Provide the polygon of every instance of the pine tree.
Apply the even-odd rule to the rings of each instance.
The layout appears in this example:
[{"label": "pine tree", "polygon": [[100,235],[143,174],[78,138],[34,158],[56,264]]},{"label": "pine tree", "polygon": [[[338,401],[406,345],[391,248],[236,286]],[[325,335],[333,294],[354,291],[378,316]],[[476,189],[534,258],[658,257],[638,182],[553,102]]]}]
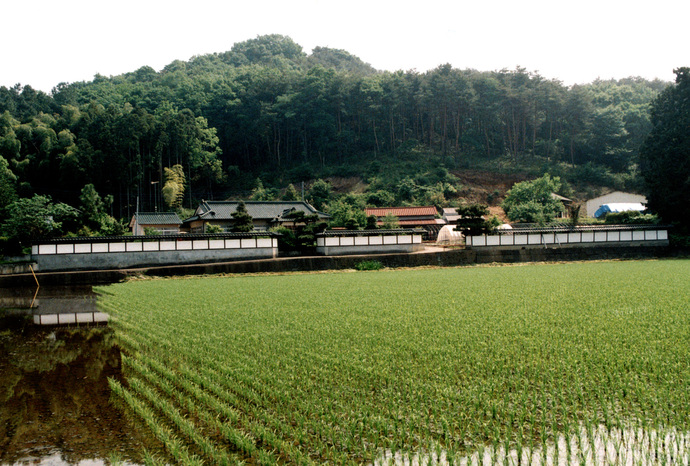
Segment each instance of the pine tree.
[{"label": "pine tree", "polygon": [[247,210],[245,203],[241,200],[232,216],[235,222],[232,228],[232,232],[251,232],[254,228],[253,219]]}]

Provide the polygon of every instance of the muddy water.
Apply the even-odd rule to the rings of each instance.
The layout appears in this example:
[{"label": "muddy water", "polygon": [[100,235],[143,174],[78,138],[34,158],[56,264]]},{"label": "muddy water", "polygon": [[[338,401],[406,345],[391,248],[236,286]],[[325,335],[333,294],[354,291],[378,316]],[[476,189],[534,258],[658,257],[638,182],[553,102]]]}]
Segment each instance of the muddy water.
[{"label": "muddy water", "polygon": [[141,462],[142,448],[157,451],[157,445],[137,430],[111,401],[107,378],[112,377],[121,379],[121,363],[119,350],[114,344],[112,331],[105,325],[58,327],[40,327],[33,324],[31,312],[77,312],[81,303],[86,311],[90,311],[95,304],[95,297],[88,289],[86,294],[45,295],[37,299],[42,303],[36,310],[21,309],[27,299],[33,301],[33,291],[25,292],[3,290],[0,294],[0,304],[14,309],[0,309],[0,465],[27,464],[107,464],[116,461],[126,464],[137,464]]}]

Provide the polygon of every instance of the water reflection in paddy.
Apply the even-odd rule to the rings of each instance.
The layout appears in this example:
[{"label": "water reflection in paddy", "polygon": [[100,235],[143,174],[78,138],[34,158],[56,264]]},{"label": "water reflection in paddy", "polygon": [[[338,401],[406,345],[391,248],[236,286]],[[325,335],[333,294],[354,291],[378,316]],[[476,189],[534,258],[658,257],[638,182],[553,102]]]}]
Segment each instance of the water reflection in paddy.
[{"label": "water reflection in paddy", "polygon": [[89,289],[85,295],[66,294],[41,297],[39,307],[32,311],[22,307],[33,293],[16,290],[3,290],[0,303],[5,306],[9,303],[14,310],[0,310],[0,464],[105,464],[117,459],[126,464],[139,463],[143,447],[155,450],[141,433],[131,425],[121,411],[111,404],[107,377],[121,378],[120,350],[115,346],[112,331],[106,326],[39,327],[32,323],[30,312],[63,312],[95,308],[96,297]]}]

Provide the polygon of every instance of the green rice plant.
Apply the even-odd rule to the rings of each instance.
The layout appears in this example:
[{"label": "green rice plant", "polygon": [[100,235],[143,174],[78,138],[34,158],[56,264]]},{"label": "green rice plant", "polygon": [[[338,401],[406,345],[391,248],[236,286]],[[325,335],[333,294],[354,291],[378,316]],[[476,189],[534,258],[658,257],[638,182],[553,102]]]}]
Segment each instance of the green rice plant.
[{"label": "green rice plant", "polygon": [[[645,437],[637,436],[629,442],[616,433],[625,429],[685,433],[690,430],[689,349],[683,343],[690,333],[688,272],[689,260],[586,263],[391,271],[368,274],[345,273],[198,278],[138,281],[110,286],[102,300],[124,352],[125,378],[141,380],[140,402],[157,406],[155,425],[162,424],[190,451],[201,452],[208,441],[220,456],[236,449],[245,451],[237,458],[253,462],[375,463],[387,452],[424,461],[472,455],[481,446],[491,458],[579,458],[583,461],[604,454],[618,461]],[[654,459],[684,458],[680,452],[684,436],[665,436],[633,450]],[[146,389],[161,401],[146,398]]]},{"label": "green rice plant", "polygon": [[121,397],[126,404],[146,423],[155,437],[158,438],[175,461],[181,464],[192,465],[201,465],[202,461],[197,457],[189,453],[188,448],[167,428],[158,421],[155,414],[140,400],[135,397],[129,390],[124,388],[119,382],[113,379],[109,379],[109,386],[115,395]]}]

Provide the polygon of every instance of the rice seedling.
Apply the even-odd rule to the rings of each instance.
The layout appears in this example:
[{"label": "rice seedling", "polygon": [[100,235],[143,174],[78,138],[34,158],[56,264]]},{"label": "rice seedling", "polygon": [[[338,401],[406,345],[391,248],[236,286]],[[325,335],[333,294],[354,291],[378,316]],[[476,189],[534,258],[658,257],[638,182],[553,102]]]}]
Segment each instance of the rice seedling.
[{"label": "rice seedling", "polygon": [[295,275],[216,277],[139,281],[109,286],[101,301],[124,353],[123,366],[129,389],[112,382],[113,391],[153,430],[174,462],[249,462],[259,464],[480,464],[484,462],[557,464],[652,463],[687,463],[690,426],[690,280],[690,260],[531,265],[520,267],[495,267]]}]

